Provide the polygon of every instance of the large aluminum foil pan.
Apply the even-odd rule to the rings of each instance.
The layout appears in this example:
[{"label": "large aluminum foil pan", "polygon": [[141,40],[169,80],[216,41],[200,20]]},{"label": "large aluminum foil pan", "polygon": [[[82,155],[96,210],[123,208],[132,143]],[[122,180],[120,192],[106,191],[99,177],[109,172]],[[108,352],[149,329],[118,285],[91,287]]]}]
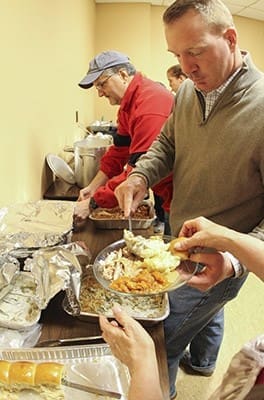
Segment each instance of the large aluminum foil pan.
[{"label": "large aluminum foil pan", "polygon": [[18,261],[14,258],[7,255],[3,256],[0,255],[0,300],[10,289],[10,287],[15,276],[18,273],[19,269],[19,265]]},{"label": "large aluminum foil pan", "polygon": [[[127,368],[113,356],[108,345],[104,344],[92,345],[73,347],[45,348],[21,349],[0,349],[0,356],[1,360],[14,361],[53,362],[52,361],[64,364],[65,366],[66,379],[73,382],[85,385],[85,384],[96,387],[121,393],[122,395],[121,399],[126,400],[130,378]],[[98,395],[78,391],[67,387],[63,388],[64,396],[65,400],[70,400],[74,399],[83,400],[98,400]],[[18,400],[39,400],[44,399],[33,391],[29,390],[19,395]]]},{"label": "large aluminum foil pan", "polygon": [[74,206],[75,202],[57,201],[42,200],[35,202],[31,202],[19,204],[15,204],[0,209],[0,254],[6,254],[12,252],[15,257],[25,257],[30,255],[36,250],[40,248],[44,248],[62,244],[66,242],[72,226],[72,219]]},{"label": "large aluminum foil pan", "polygon": [[113,317],[112,308],[115,303],[119,304],[130,315],[142,322],[143,325],[150,326],[155,324],[163,320],[168,316],[170,311],[168,297],[167,293],[151,296],[138,297],[134,296],[124,296],[112,293],[104,288],[98,283],[93,274],[92,266],[88,266],[86,272],[82,275],[80,292],[73,297],[74,289],[70,292],[66,288],[66,295],[63,302],[63,307],[66,312],[73,316],[77,316],[80,320],[88,322],[98,322],[99,314],[103,314],[110,318]]},{"label": "large aluminum foil pan", "polygon": [[0,300],[0,326],[11,329],[19,329],[31,327],[37,323],[40,317],[41,311],[37,303],[36,292],[36,288],[37,286],[33,276],[29,273],[25,272],[19,272],[13,279],[8,291]]},{"label": "large aluminum foil pan", "polygon": [[[121,217],[112,218],[106,217],[108,218],[103,218],[99,216],[101,212],[108,209],[101,208],[97,208],[88,216],[93,222],[96,228],[101,229],[127,229],[129,225],[128,224],[128,219]],[[131,217],[132,229],[137,230],[148,229],[152,224],[155,218],[155,213],[153,204],[150,200],[145,200],[139,205],[146,205],[149,209],[149,213],[148,217],[144,218],[139,218]]]},{"label": "large aluminum foil pan", "polygon": [[39,321],[41,310],[45,309],[50,300],[60,291],[64,290],[68,287],[74,287],[75,292],[78,293],[80,286],[80,279],[82,268],[78,258],[80,256],[86,258],[88,263],[90,260],[90,254],[76,243],[72,243],[67,245],[54,247],[49,249],[43,249],[35,252],[32,259],[27,259],[25,265],[25,271],[17,271],[6,291],[6,285],[0,292],[0,326],[12,329],[21,329],[31,327]]}]

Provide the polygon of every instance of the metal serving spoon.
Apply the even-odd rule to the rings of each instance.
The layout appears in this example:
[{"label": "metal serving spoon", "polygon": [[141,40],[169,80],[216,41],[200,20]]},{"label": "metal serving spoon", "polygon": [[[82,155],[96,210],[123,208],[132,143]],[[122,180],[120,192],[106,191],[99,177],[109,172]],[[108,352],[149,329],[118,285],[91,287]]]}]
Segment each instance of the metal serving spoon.
[{"label": "metal serving spoon", "polygon": [[131,213],[128,218],[128,228],[131,233],[132,231],[132,224]]}]

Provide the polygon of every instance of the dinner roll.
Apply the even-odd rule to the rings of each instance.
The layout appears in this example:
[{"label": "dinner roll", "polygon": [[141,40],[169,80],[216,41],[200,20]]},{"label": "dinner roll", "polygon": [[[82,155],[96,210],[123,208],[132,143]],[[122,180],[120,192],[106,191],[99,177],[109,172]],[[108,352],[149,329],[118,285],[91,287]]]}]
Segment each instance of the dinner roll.
[{"label": "dinner roll", "polygon": [[34,381],[36,368],[37,364],[32,362],[22,361],[18,362],[15,362],[11,363],[9,370],[9,384],[12,385],[26,385],[33,386],[35,382],[36,381]]},{"label": "dinner roll", "polygon": [[64,370],[64,365],[62,364],[57,363],[53,362],[43,362],[39,364],[38,365],[36,371],[35,380],[35,384],[38,385],[60,385],[63,376]]},{"label": "dinner roll", "polygon": [[0,361],[0,383],[7,384],[8,384],[9,380],[9,371],[11,363],[7,361],[1,360]]},{"label": "dinner roll", "polygon": [[183,260],[185,260],[189,258],[189,254],[188,251],[184,251],[176,250],[174,247],[175,243],[179,242],[180,241],[186,239],[183,237],[178,237],[174,239],[170,242],[169,249],[169,251],[174,255],[179,257]]},{"label": "dinner roll", "polygon": [[54,362],[46,362],[38,363],[27,361],[20,361],[12,362],[0,360],[0,383],[3,385],[29,388],[29,387],[41,385],[58,386],[60,385],[64,372],[64,365]]}]

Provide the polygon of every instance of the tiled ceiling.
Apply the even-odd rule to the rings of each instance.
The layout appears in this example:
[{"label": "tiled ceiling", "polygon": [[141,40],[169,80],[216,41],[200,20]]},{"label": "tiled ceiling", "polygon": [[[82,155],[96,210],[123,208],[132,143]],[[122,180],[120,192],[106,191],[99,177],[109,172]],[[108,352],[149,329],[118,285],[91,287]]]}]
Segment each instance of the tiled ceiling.
[{"label": "tiled ceiling", "polygon": [[[231,11],[233,15],[241,16],[258,20],[264,21],[264,0],[225,0],[224,2]],[[98,3],[148,3],[152,5],[163,6],[167,6],[171,4],[174,0],[94,0]]]}]

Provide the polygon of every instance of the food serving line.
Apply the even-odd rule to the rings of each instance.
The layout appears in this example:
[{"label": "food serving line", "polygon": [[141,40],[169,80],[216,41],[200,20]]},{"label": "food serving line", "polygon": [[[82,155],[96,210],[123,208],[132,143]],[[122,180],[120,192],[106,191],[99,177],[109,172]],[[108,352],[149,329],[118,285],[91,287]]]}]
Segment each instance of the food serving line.
[{"label": "food serving line", "polygon": [[[196,271],[198,266],[182,254],[178,255],[173,253],[171,247],[174,241],[171,237],[153,235],[152,220],[152,205],[146,202],[142,203],[137,210],[139,217],[131,219],[133,232],[127,229],[130,225],[126,219],[113,217],[112,210],[97,209],[98,213],[91,213],[87,222],[80,232],[75,232],[72,227],[74,202],[67,201],[41,200],[40,201],[11,205],[0,210],[0,331],[4,339],[0,348],[0,359],[5,368],[19,369],[23,363],[34,369],[38,363],[53,362],[65,367],[63,374],[64,383],[52,389],[63,391],[65,397],[54,397],[63,400],[69,400],[76,395],[76,390],[80,391],[80,400],[94,399],[94,394],[125,400],[129,383],[129,376],[127,368],[114,358],[109,347],[102,339],[98,318],[100,314],[112,317],[112,307],[115,302],[140,321],[154,339],[160,375],[160,381],[164,399],[169,399],[168,373],[163,326],[163,322],[169,313],[168,292],[186,283]],[[3,390],[23,391],[22,386],[16,387],[17,382],[10,378],[6,386],[1,386],[1,371],[0,367],[0,398]],[[30,383],[31,393],[49,389],[48,383],[40,388],[35,380]],[[15,397],[16,400],[31,400],[31,397]],[[123,285],[117,287],[112,284],[121,280]],[[135,268],[136,274],[129,275],[131,267]],[[85,389],[76,389],[76,385],[84,385]],[[26,383],[19,381],[19,385]],[[39,396],[33,399],[40,400]]]},{"label": "food serving line", "polygon": [[[98,323],[82,321],[66,313],[63,309],[62,304],[64,296],[63,292],[60,292],[50,301],[46,309],[42,311],[40,323],[42,323],[42,332],[40,337],[38,343],[49,340],[66,339],[89,337],[100,336],[101,332]],[[72,237],[72,241],[80,241],[84,242],[91,253],[92,258],[90,262],[93,262],[98,253],[108,245],[123,238],[123,230],[117,229],[105,230],[96,228],[93,221],[89,220],[83,230],[77,233],[73,233]],[[169,399],[169,390],[166,353],[164,339],[163,322],[159,321],[152,325],[146,327],[153,339],[155,344],[158,363],[160,376],[160,381],[164,399]],[[146,236],[152,234],[152,228],[142,231],[137,229],[136,233]],[[89,344],[88,340],[85,344]]]}]

